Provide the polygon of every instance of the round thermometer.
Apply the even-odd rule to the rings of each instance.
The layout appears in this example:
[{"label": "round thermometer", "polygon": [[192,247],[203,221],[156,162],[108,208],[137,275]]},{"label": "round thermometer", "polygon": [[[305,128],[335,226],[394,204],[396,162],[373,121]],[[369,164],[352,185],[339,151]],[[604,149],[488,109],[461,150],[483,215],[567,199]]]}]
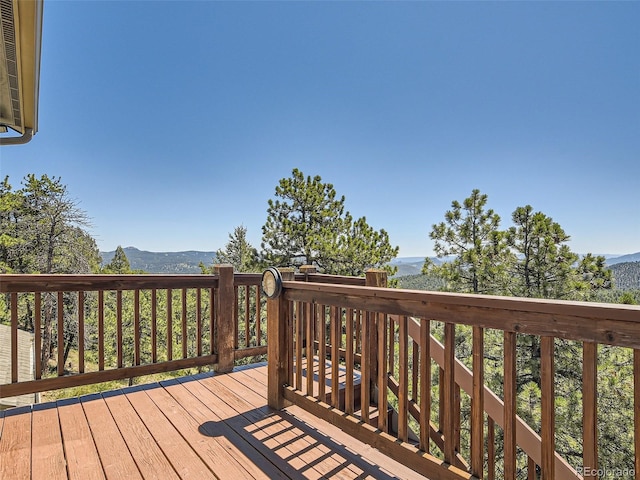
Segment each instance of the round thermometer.
[{"label": "round thermometer", "polygon": [[263,293],[269,298],[272,299],[278,297],[281,292],[282,288],[282,278],[280,273],[276,267],[270,267],[263,272],[261,283]]}]

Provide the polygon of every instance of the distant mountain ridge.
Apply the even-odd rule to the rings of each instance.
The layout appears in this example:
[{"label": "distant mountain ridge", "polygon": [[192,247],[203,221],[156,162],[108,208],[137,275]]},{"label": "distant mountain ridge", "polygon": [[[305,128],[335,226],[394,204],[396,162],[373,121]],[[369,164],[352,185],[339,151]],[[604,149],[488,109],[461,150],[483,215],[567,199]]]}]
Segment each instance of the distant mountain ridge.
[{"label": "distant mountain ridge", "polygon": [[612,257],[606,259],[606,265],[611,266],[619,263],[632,262],[640,262],[640,252],[636,252],[638,253],[627,254],[619,256]]},{"label": "distant mountain ridge", "polygon": [[[127,247],[123,249],[133,270],[139,270],[150,273],[161,274],[197,274],[201,272],[199,266],[200,262],[211,267],[215,262],[215,251],[152,252],[141,250],[135,247]],[[622,289],[631,289],[640,288],[640,252],[630,254],[614,256],[605,254],[607,266],[611,268],[616,282],[616,287]],[[399,257],[391,261],[390,264],[399,268],[396,277],[420,275],[425,257],[415,257]],[[109,263],[116,251],[101,252],[103,266]],[[435,257],[429,257],[437,265],[448,260]]]},{"label": "distant mountain ridge", "polygon": [[[208,266],[214,263],[215,255],[215,251],[192,251],[170,252],[152,252],[140,250],[134,247],[123,248],[129,262],[132,270],[141,270],[148,273],[165,274],[194,274],[201,273],[199,266],[201,262]],[[102,264],[105,265],[109,263],[115,255],[115,251],[108,252],[100,252],[102,259]]]}]

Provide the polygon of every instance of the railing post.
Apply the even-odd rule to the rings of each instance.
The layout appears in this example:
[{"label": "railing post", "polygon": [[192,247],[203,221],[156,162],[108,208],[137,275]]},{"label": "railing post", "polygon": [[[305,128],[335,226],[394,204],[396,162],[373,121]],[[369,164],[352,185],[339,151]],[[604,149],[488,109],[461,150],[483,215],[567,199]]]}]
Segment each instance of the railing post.
[{"label": "railing post", "polygon": [[308,275],[311,274],[316,273],[316,267],[313,265],[302,265],[304,266],[300,266],[300,273],[304,274],[305,276],[305,281],[308,281]]},{"label": "railing post", "polygon": [[234,366],[234,337],[235,333],[234,314],[235,295],[233,266],[228,264],[219,264],[214,266],[214,271],[218,276],[218,286],[215,304],[217,312],[216,318],[217,322],[217,337],[216,341],[217,345],[218,362],[215,371],[222,373],[231,371]]},{"label": "railing post", "polygon": [[[370,367],[370,397],[372,401],[378,403],[378,397],[375,390],[378,385],[378,321],[377,323],[378,315],[370,313],[366,315],[369,324],[367,329],[368,333],[368,343],[370,347],[369,365]],[[365,272],[365,285],[368,287],[387,287],[387,271],[379,269],[370,269]],[[380,353],[384,356],[384,351]]]},{"label": "railing post", "polygon": [[368,269],[365,274],[365,285],[371,287],[387,287],[388,281],[387,277],[388,275],[385,270],[377,269]]},{"label": "railing post", "polygon": [[[290,302],[286,301],[282,292],[277,298],[267,299],[267,331],[268,385],[267,400],[270,407],[276,409],[282,409],[288,405],[282,393],[283,386],[289,383],[290,369],[290,355],[289,351],[292,340],[292,329],[290,323]],[[283,281],[294,281],[294,271],[282,269],[280,273]]]}]

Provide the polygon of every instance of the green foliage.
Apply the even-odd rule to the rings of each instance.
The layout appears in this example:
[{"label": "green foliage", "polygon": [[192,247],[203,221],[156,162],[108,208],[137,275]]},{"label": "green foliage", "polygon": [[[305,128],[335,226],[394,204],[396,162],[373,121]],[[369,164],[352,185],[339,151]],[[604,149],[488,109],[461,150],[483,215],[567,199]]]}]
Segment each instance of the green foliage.
[{"label": "green foliage", "polygon": [[344,197],[336,198],[337,194],[331,183],[323,183],[320,176],[306,177],[299,169],[293,169],[291,178],[282,178],[275,190],[276,200],[268,199],[267,221],[262,228],[263,234],[262,248],[265,252],[265,258],[269,264],[280,266],[301,265],[317,265],[323,270],[332,251],[336,249],[338,241],[338,233],[343,227]]},{"label": "green foliage", "polygon": [[[229,235],[229,240],[224,249],[220,249],[216,251],[216,263],[233,265],[235,272],[256,272],[260,271],[260,264],[257,251],[246,238],[247,228],[241,225],[235,228],[234,232]],[[213,267],[207,267],[201,264],[202,273],[213,273]]]},{"label": "green foliage", "polygon": [[434,249],[439,258],[453,256],[452,260],[436,266],[428,257],[423,267],[423,273],[438,276],[446,281],[445,290],[472,293],[479,293],[541,298],[591,300],[600,297],[598,292],[612,288],[612,273],[606,268],[604,257],[588,254],[581,259],[566,244],[570,239],[559,224],[542,212],[534,212],[530,205],[516,208],[512,215],[513,226],[503,231],[499,229],[500,217],[490,209],[486,211],[487,197],[477,189],[461,204],[457,201],[452,201],[452,209],[445,213],[445,221],[432,226],[430,238],[435,240]]},{"label": "green foliage", "polygon": [[440,277],[436,275],[426,274],[421,274],[419,275],[410,275],[398,277],[398,287],[404,289],[421,290],[438,291],[443,289],[445,285],[445,281]]},{"label": "green foliage", "polygon": [[113,259],[102,269],[102,273],[123,274],[128,274],[132,273],[130,264],[128,259],[122,247],[118,246],[116,249]]},{"label": "green foliage", "polygon": [[453,261],[427,267],[425,271],[435,271],[447,280],[451,290],[474,293],[499,293],[505,277],[505,263],[510,257],[503,233],[499,231],[500,217],[492,209],[486,210],[487,196],[474,188],[470,197],[466,198],[462,204],[454,200],[450,209],[445,214],[445,221],[432,226],[430,238],[434,240],[434,250],[438,257],[454,256]]},{"label": "green foliage", "polygon": [[624,291],[620,296],[617,303],[632,305],[636,305],[640,304],[640,290],[636,290],[635,292],[631,291]]},{"label": "green foliage", "polygon": [[399,248],[391,245],[388,234],[384,229],[377,231],[367,224],[365,216],[355,221],[347,211],[344,219],[345,233],[340,236],[336,255],[332,258],[326,270],[336,274],[354,276],[359,276],[371,268],[383,268],[391,275],[395,274],[397,268],[386,264],[398,255]]},{"label": "green foliage", "polygon": [[99,266],[99,253],[94,240],[86,230],[90,223],[85,212],[78,208],[77,203],[69,198],[66,186],[63,185],[60,178],[49,178],[46,174],[37,179],[34,174],[29,174],[23,180],[21,189],[14,191],[7,176],[0,187],[0,269],[5,272],[22,273],[86,273],[98,271]]},{"label": "green foliage", "polygon": [[[59,273],[87,273],[99,271],[100,258],[95,241],[86,230],[89,225],[88,217],[68,195],[67,189],[60,178],[49,178],[46,174],[38,178],[33,174],[28,174],[23,180],[21,189],[14,191],[6,176],[0,188],[0,272],[33,274],[38,273],[54,274]],[[45,294],[43,300],[42,333],[42,364],[46,365],[56,345],[57,339],[54,330],[57,315],[50,294]],[[64,313],[64,337],[68,346],[72,345],[77,331],[77,320],[70,313],[74,304],[65,298]],[[21,327],[33,332],[32,316],[28,314],[21,321]],[[32,312],[32,305],[26,305],[26,312]]]},{"label": "green foliage", "polygon": [[602,256],[595,256],[589,253],[580,260],[578,267],[576,267],[575,272],[578,277],[576,284],[577,290],[582,291],[584,300],[590,300],[596,297],[598,291],[613,289],[613,272],[606,267],[606,259]]},{"label": "green foliage", "polygon": [[[265,224],[262,228],[263,234],[262,246],[265,263],[276,266],[286,266],[315,265],[322,273],[357,275],[363,275],[368,268],[384,268],[389,261],[397,256],[398,247],[393,247],[385,230],[376,231],[367,224],[365,216],[354,221],[350,213],[344,210],[345,196],[338,197],[332,183],[323,183],[320,176],[305,176],[299,169],[293,169],[291,178],[282,178],[275,190],[276,199],[268,202],[268,216]],[[395,268],[386,267],[391,274],[395,273]]]},{"label": "green foliage", "polygon": [[514,226],[508,230],[508,241],[518,257],[513,266],[513,281],[509,286],[510,293],[516,296],[544,298],[568,298],[574,290],[574,271],[572,265],[577,261],[578,256],[570,251],[566,243],[570,238],[564,231],[559,224],[541,212],[533,212],[533,208],[528,204],[526,207],[518,207],[512,215]]}]

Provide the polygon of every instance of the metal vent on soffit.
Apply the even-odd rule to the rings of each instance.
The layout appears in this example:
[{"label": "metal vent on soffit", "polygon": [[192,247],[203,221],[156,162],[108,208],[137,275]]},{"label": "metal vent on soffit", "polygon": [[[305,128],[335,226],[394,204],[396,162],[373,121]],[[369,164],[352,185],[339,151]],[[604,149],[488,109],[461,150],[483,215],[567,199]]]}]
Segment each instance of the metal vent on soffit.
[{"label": "metal vent on soffit", "polygon": [[1,16],[0,27],[2,38],[2,43],[0,51],[2,62],[0,69],[0,116],[0,124],[11,127],[21,133],[25,133],[22,127],[22,113],[20,107],[20,94],[18,72],[18,62],[14,12],[12,0],[0,0],[0,12]]}]

